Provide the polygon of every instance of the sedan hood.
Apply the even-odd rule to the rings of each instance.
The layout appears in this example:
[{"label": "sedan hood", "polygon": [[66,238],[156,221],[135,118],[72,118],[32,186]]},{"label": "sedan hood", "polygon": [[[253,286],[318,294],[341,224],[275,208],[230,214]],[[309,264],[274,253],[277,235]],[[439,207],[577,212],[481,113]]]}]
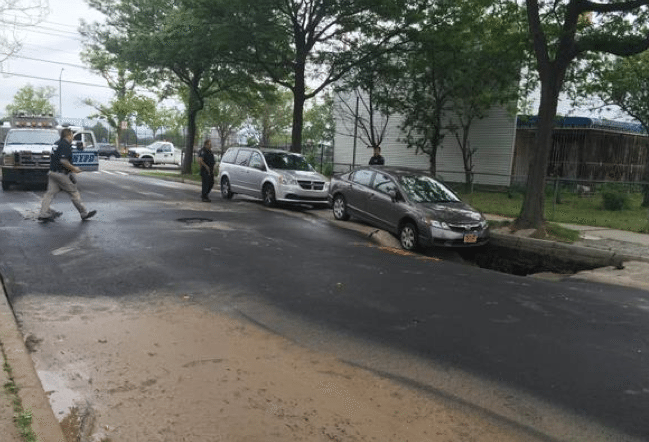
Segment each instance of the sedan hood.
[{"label": "sedan hood", "polygon": [[467,204],[459,201],[458,202],[438,203],[421,203],[417,205],[423,208],[426,215],[439,221],[454,224],[478,223],[484,219],[480,212],[477,211]]}]

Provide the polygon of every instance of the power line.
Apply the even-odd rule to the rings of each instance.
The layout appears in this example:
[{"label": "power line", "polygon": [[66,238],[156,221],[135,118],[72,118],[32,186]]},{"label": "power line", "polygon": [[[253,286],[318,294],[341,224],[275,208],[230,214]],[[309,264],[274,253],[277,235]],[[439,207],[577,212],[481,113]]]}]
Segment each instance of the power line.
[{"label": "power line", "polygon": [[58,82],[60,81],[67,84],[73,84],[85,86],[103,88],[107,89],[111,89],[109,86],[105,85],[96,84],[76,81],[71,80],[55,79],[48,78],[35,76],[24,74],[13,73],[7,72],[3,72],[0,74],[11,76],[35,79],[49,81]]},{"label": "power line", "polygon": [[14,54],[0,53],[0,56],[9,56],[13,59],[14,58],[18,58],[26,60],[55,64],[61,66],[61,65],[66,66],[78,68],[87,70],[88,68],[87,66],[76,64],[64,62],[47,60],[43,59],[35,58]]}]

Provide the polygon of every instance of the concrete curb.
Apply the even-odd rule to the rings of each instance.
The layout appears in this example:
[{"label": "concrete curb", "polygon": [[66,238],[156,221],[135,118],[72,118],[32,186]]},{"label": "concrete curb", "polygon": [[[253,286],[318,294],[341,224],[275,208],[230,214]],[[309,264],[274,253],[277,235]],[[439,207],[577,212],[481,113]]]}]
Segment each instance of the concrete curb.
[{"label": "concrete curb", "polygon": [[66,442],[60,424],[56,418],[37,374],[32,360],[25,346],[22,334],[19,330],[12,310],[3,287],[0,283],[0,340],[4,348],[7,362],[11,368],[14,380],[18,387],[18,396],[22,403],[23,409],[32,411],[32,429],[36,435],[39,442]]},{"label": "concrete curb", "polygon": [[542,253],[548,256],[561,258],[565,260],[574,261],[598,267],[608,266],[621,267],[624,261],[636,261],[649,262],[649,259],[639,256],[634,256],[623,254],[613,251],[581,246],[525,237],[517,237],[513,235],[504,234],[492,231],[490,243],[493,245],[504,247],[511,249],[532,252]]}]

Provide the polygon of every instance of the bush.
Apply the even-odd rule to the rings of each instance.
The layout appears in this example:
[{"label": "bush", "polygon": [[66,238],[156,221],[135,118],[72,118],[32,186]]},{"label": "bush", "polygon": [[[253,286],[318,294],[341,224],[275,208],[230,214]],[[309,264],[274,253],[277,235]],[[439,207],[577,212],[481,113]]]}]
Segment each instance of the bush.
[{"label": "bush", "polygon": [[610,188],[605,190],[602,192],[603,206],[604,210],[613,211],[621,211],[629,208],[629,203],[630,199],[628,193],[615,189]]},{"label": "bush", "polygon": [[511,199],[518,197],[520,195],[525,195],[526,191],[526,187],[524,185],[518,184],[513,184],[507,188],[507,196],[510,200]]}]

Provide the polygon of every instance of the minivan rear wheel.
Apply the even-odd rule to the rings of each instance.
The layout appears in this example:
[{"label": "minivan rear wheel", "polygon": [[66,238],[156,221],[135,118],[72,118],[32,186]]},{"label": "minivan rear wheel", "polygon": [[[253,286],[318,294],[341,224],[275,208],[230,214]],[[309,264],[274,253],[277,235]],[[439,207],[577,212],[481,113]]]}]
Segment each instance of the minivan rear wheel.
[{"label": "minivan rear wheel", "polygon": [[415,225],[409,222],[405,222],[402,226],[399,233],[399,237],[400,243],[403,249],[408,251],[412,251],[417,249],[418,245],[418,233]]}]

